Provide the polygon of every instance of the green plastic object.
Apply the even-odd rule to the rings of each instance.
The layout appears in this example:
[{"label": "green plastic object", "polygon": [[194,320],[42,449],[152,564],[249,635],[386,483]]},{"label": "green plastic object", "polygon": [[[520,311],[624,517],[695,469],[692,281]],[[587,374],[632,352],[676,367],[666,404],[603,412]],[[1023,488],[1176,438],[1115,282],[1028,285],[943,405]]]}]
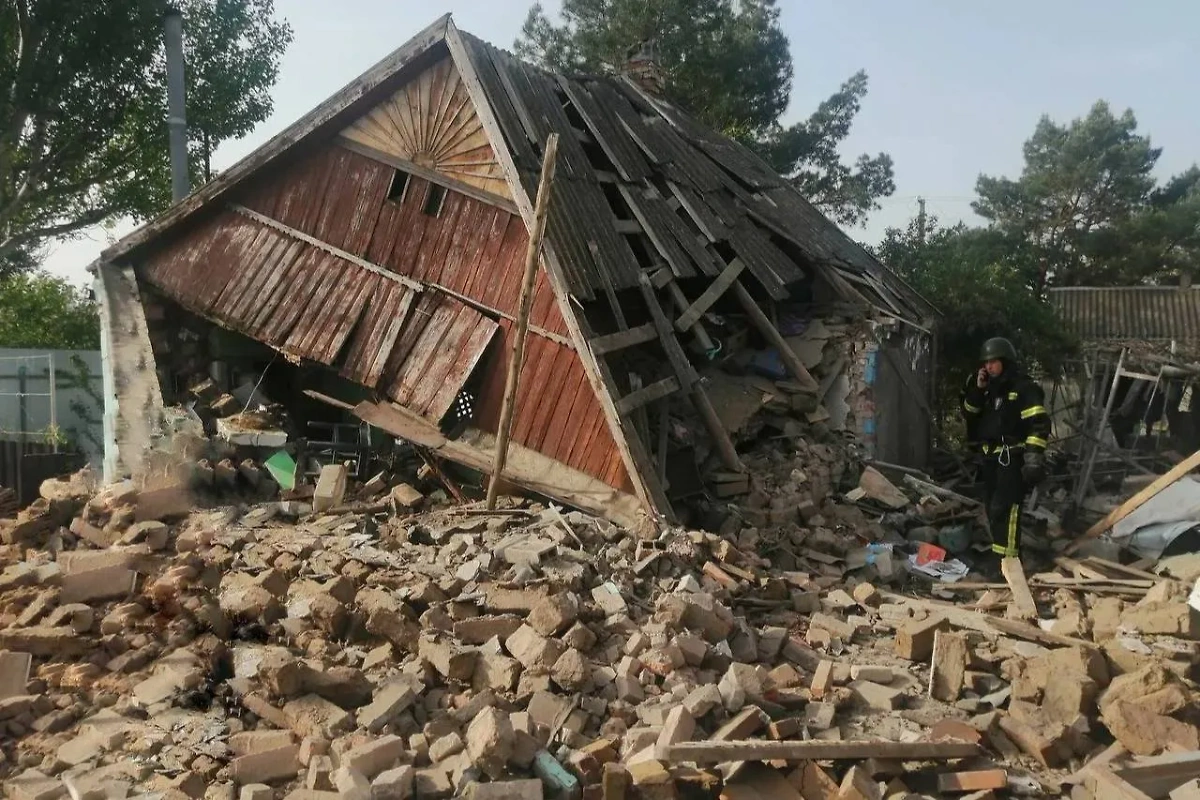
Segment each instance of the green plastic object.
[{"label": "green plastic object", "polygon": [[971,528],[967,525],[950,525],[941,529],[938,534],[938,544],[946,550],[952,553],[964,553],[971,545]]},{"label": "green plastic object", "polygon": [[543,781],[550,797],[556,800],[577,800],[582,794],[580,783],[574,775],[564,769],[549,751],[542,750],[537,753],[532,766],[534,774]]},{"label": "green plastic object", "polygon": [[288,491],[295,489],[296,483],[296,463],[289,453],[284,450],[279,450],[266,460],[265,466],[272,477],[281,488]]}]

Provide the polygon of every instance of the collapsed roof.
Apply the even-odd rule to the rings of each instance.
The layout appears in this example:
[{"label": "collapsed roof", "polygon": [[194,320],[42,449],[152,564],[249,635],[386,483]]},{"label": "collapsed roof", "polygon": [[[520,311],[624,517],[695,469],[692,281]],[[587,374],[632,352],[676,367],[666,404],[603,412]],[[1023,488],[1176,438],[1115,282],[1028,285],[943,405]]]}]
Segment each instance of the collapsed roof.
[{"label": "collapsed roof", "polygon": [[[639,506],[654,517],[672,516],[647,435],[630,423],[633,412],[677,394],[689,398],[733,470],[739,466],[678,334],[686,333],[711,347],[704,317],[728,291],[779,350],[801,390],[816,388],[759,305],[764,300],[838,302],[926,329],[934,309],[805,200],[795,188],[744,147],[701,124],[627,77],[562,76],[534,67],[457,29],[447,15],[236,165],[103,253],[99,270],[109,352],[130,351],[119,339],[149,339],[145,321],[118,324],[111,312],[137,281],[203,317],[274,347],[292,358],[324,364],[376,394],[356,407],[357,416],[472,467],[487,469],[494,447],[485,407],[475,430],[449,440],[437,426],[473,379],[495,389],[489,342],[510,337],[519,282],[510,279],[530,229],[544,141],[551,133],[561,136],[532,331],[539,338],[523,370],[556,383],[555,397],[542,382],[525,380],[517,404],[529,410],[516,440],[530,458],[515,460],[513,482],[590,509]],[[614,370],[612,362],[642,347],[650,347],[650,375]],[[125,402],[115,439],[146,440],[129,432],[144,416]]]}]

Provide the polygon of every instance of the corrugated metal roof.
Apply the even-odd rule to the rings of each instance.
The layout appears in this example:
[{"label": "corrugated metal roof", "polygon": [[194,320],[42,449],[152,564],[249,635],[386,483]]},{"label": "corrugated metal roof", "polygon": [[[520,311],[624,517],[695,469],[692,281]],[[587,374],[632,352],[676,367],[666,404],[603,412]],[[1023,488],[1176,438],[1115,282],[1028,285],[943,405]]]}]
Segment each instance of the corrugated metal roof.
[{"label": "corrugated metal roof", "polygon": [[1182,344],[1200,345],[1200,288],[1136,286],[1132,287],[1070,287],[1049,290],[1049,298],[1067,324],[1083,341],[1176,341]]}]

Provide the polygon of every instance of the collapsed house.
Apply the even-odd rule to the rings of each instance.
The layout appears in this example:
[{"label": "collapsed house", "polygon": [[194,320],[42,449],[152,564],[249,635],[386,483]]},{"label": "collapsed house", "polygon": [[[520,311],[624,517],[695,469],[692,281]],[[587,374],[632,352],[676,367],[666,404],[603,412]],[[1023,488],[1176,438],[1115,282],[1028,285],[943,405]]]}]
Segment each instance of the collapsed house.
[{"label": "collapsed house", "polygon": [[1062,320],[1081,343],[1080,357],[1070,362],[1047,392],[1056,426],[1055,437],[1081,460],[1072,489],[1075,502],[1081,502],[1096,486],[1117,485],[1126,475],[1151,475],[1172,465],[1184,455],[1200,448],[1200,405],[1192,402],[1195,381],[1200,374],[1200,291],[1186,283],[1180,286],[1073,287],[1050,290],[1049,297]]},{"label": "collapsed house", "polygon": [[[291,418],[364,423],[446,460],[486,473],[491,469],[544,142],[555,133],[561,141],[504,479],[514,484],[629,526],[677,520],[685,497],[720,488],[723,496],[752,492],[742,454],[750,439],[795,436],[797,426],[856,435],[869,458],[920,467],[928,457],[934,309],[745,148],[699,123],[660,97],[648,66],[618,78],[556,75],[529,65],[457,29],[446,15],[231,169],[107,250],[97,264],[106,378],[106,480],[136,474],[170,425],[163,410],[184,402],[197,380],[211,381],[246,405],[258,391],[285,405]],[[776,415],[768,431],[750,419],[763,410]]]}]

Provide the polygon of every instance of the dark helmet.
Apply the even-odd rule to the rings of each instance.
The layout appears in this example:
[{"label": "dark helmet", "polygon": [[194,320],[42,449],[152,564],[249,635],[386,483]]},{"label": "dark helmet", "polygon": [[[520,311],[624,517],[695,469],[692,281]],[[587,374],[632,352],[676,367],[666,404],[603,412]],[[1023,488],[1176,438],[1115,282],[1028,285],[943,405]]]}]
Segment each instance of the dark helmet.
[{"label": "dark helmet", "polygon": [[987,340],[982,346],[980,356],[980,361],[999,360],[1014,362],[1017,360],[1017,354],[1014,346],[1008,339],[996,337]]}]

